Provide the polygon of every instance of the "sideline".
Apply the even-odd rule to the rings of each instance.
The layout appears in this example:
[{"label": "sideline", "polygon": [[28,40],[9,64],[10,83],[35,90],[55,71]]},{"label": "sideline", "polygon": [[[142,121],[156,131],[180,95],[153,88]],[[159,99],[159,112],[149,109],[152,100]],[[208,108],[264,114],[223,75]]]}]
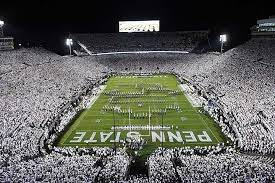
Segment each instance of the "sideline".
[{"label": "sideline", "polygon": [[95,102],[99,97],[101,94],[105,89],[107,85],[100,85],[99,87],[100,91],[94,96],[93,95],[90,99],[90,102],[87,107],[86,109],[90,109]]},{"label": "sideline", "polygon": [[188,86],[185,84],[180,84],[179,87],[186,97],[190,104],[194,107],[202,107],[202,106],[199,101],[195,101],[197,100],[191,96],[193,95],[191,95],[186,91]]},{"label": "sideline", "polygon": [[[97,96],[93,96],[92,99],[91,103],[88,106],[88,108],[82,108],[86,110],[79,116],[79,117],[71,127],[71,129],[69,129],[66,133],[66,135],[68,131],[70,131],[68,135],[64,141],[65,142],[60,145],[62,145],[66,142],[71,135],[75,128],[76,127],[78,126],[80,122],[83,118],[85,115],[89,110],[95,102],[99,97],[103,91],[104,91],[107,86],[108,85],[102,85],[100,86],[99,85],[100,90],[96,95]],[[102,88],[101,88],[100,87],[102,86]],[[74,125],[74,129],[73,127]]]},{"label": "sideline", "polygon": [[[187,93],[189,92],[185,92],[186,86],[183,84],[179,85],[180,88],[186,97],[193,107],[201,107],[199,104],[198,106],[198,102],[197,104],[196,101],[192,99],[192,97]],[[220,142],[216,136],[208,125],[200,114],[193,108],[194,113],[197,114],[204,124],[204,125],[212,134],[218,143],[220,143]]]}]

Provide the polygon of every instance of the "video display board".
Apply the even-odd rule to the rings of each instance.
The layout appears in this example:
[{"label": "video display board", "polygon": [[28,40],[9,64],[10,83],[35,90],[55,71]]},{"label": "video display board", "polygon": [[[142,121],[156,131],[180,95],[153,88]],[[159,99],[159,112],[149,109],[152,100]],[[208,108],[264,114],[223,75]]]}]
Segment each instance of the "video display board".
[{"label": "video display board", "polygon": [[119,21],[119,32],[158,32],[160,27],[160,21],[158,20],[149,20],[147,21]]}]

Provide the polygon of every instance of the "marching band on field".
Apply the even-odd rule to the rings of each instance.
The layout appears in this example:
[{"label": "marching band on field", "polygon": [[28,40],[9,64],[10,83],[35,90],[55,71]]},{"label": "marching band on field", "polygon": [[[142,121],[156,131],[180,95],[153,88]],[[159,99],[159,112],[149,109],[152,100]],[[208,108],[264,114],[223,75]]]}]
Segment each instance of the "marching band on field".
[{"label": "marching band on field", "polygon": [[[167,105],[163,108],[152,109],[149,116],[149,112],[133,112],[133,108],[132,110],[130,107],[127,109],[123,109],[117,104],[124,104],[137,103],[138,107],[142,107],[144,103],[153,103],[162,104],[167,102],[167,100],[162,98],[167,97],[172,95],[176,95],[180,94],[180,90],[172,90],[168,88],[164,88],[163,86],[159,84],[155,84],[139,83],[140,84],[135,84],[135,88],[140,88],[141,90],[142,91],[120,92],[118,89],[104,92],[104,94],[111,97],[109,100],[109,104],[103,106],[102,110],[106,112],[110,112],[114,111],[116,113],[123,115],[128,115],[135,119],[146,118],[152,117],[151,116],[151,114],[158,114],[162,113],[165,114],[169,111],[175,110],[173,111],[181,112],[179,105],[175,104],[171,104]],[[167,94],[151,94],[150,91],[167,92]],[[142,99],[135,99],[141,97],[146,97],[153,98],[154,96],[154,99],[150,99],[146,100]],[[118,99],[123,98],[123,101]],[[146,87],[147,85],[147,88],[143,88]]]}]

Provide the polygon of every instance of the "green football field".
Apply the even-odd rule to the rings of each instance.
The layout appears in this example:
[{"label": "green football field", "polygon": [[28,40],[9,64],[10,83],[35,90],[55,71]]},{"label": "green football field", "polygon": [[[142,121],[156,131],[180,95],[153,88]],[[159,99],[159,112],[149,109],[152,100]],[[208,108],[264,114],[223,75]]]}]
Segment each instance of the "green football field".
[{"label": "green football field", "polygon": [[79,147],[106,146],[113,147],[114,143],[118,147],[122,147],[122,142],[127,137],[140,137],[146,140],[146,144],[143,149],[149,151],[157,147],[161,146],[162,142],[164,147],[201,146],[207,146],[214,145],[227,140],[216,123],[208,116],[199,112],[199,109],[192,106],[180,88],[180,84],[175,76],[167,74],[165,75],[138,76],[133,75],[121,76],[113,76],[109,78],[105,88],[90,108],[83,111],[63,135],[57,145],[64,147],[67,146]]}]

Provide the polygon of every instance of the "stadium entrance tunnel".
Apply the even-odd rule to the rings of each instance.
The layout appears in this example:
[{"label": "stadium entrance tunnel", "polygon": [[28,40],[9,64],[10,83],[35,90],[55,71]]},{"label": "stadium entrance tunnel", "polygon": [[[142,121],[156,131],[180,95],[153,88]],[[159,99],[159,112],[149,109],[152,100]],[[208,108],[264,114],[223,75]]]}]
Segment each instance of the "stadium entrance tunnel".
[{"label": "stadium entrance tunnel", "polygon": [[141,155],[134,152],[137,152],[135,151],[128,150],[128,154],[132,157],[132,160],[129,166],[129,175],[133,176],[137,176],[142,175],[148,177],[149,177],[148,174],[149,170],[148,172],[147,160],[147,156],[148,158],[150,154],[145,154],[145,153]]}]

